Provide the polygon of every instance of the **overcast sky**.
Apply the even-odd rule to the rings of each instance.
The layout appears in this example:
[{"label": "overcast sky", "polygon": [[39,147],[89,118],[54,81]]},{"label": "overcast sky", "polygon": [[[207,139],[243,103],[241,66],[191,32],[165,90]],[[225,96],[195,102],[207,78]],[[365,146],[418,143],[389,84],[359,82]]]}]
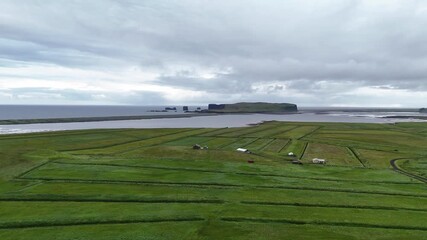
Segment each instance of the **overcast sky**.
[{"label": "overcast sky", "polygon": [[0,104],[130,104],[134,105],[199,104],[246,101],[292,102],[302,106],[354,106],[417,107],[427,106],[427,1],[403,0],[194,0],[0,0]]}]

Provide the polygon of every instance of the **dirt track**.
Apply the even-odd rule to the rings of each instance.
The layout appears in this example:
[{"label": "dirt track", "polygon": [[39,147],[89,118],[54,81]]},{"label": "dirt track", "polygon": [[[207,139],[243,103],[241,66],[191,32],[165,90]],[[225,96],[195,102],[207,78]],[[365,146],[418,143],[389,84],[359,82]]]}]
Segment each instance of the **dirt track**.
[{"label": "dirt track", "polygon": [[410,173],[404,170],[403,170],[397,166],[396,161],[401,160],[408,159],[406,158],[397,158],[399,159],[394,159],[390,160],[390,163],[393,168],[393,170],[399,173],[415,179],[425,183],[427,183],[427,178]]}]

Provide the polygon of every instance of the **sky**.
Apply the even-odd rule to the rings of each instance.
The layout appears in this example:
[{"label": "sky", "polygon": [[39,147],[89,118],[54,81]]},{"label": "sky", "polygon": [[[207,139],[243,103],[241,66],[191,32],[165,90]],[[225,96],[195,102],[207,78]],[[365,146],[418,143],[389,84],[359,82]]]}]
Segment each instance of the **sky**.
[{"label": "sky", "polygon": [[229,103],[244,101],[288,102],[304,106],[374,107],[427,107],[427,1],[421,0],[183,0],[0,0],[0,104],[144,105]]}]

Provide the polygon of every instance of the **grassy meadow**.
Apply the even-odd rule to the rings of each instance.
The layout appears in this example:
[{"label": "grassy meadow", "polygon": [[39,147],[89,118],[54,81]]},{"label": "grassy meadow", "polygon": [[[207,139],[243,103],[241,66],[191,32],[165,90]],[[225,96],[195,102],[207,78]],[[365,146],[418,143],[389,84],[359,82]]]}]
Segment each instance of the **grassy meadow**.
[{"label": "grassy meadow", "polygon": [[[427,239],[427,190],[424,182],[394,171],[389,164],[391,159],[400,159],[397,163],[400,169],[419,176],[427,177],[427,123],[376,124],[267,122],[246,128],[196,129],[124,129],[67,131],[0,136],[0,239],[104,239],[321,239]],[[293,157],[287,156],[290,151],[304,164],[300,165],[291,164]],[[313,158],[327,159],[327,165],[311,164]],[[209,147],[204,150],[192,150],[194,143]],[[249,149],[253,154],[235,152],[238,147]]]}]

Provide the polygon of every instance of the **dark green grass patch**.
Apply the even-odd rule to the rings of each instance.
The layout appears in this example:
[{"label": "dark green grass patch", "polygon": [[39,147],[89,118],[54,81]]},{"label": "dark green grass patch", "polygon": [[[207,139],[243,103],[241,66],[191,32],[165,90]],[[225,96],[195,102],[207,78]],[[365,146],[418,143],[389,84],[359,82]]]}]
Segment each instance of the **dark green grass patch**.
[{"label": "dark green grass patch", "polygon": [[90,150],[86,150],[74,152],[80,154],[102,154],[100,155],[116,154],[134,150],[143,147],[151,146],[155,145],[164,144],[174,141],[192,136],[198,135],[203,133],[213,131],[210,129],[193,129],[189,130],[185,130],[181,132],[169,134],[157,137],[142,140],[129,143],[121,144],[113,146],[100,149]]},{"label": "dark green grass patch", "polygon": [[222,148],[222,149],[229,150],[236,150],[238,148],[245,148],[250,144],[258,140],[256,139],[258,138],[241,138],[234,142],[233,142],[230,144],[223,147]]},{"label": "dark green grass patch", "polygon": [[337,146],[324,144],[314,143],[309,143],[305,152],[303,160],[306,162],[310,163],[313,158],[317,158],[326,159],[328,164],[334,165],[349,166],[362,166],[358,159],[351,155],[347,148]]},{"label": "dark green grass patch", "polygon": [[217,137],[223,134],[226,134],[242,130],[242,128],[220,128],[222,129],[217,129],[213,131],[201,134],[201,136],[216,137]]},{"label": "dark green grass patch", "polygon": [[289,140],[290,139],[274,139],[274,141],[270,142],[263,150],[263,151],[270,152],[278,153],[279,152],[288,144]]},{"label": "dark green grass patch", "polygon": [[286,155],[289,153],[294,153],[297,157],[302,158],[306,148],[307,142],[302,141],[298,140],[291,139],[287,145],[286,146],[286,147],[281,150],[280,153],[282,153]]},{"label": "dark green grass patch", "polygon": [[209,149],[219,149],[230,144],[239,140],[238,138],[230,138],[216,137],[211,140],[204,143],[205,145],[209,147]]},{"label": "dark green grass patch", "polygon": [[165,143],[166,146],[186,146],[190,148],[194,145],[197,144],[203,144],[215,138],[210,137],[196,136],[194,137],[190,137],[177,140]]},{"label": "dark green grass patch", "polygon": [[257,140],[245,146],[246,148],[251,150],[252,151],[258,151],[262,150],[273,141],[275,140],[273,139],[257,139]]},{"label": "dark green grass patch", "polygon": [[312,135],[317,139],[333,139],[339,141],[346,141],[358,143],[371,144],[383,146],[394,146],[398,148],[401,147],[422,148],[422,145],[427,139],[426,137],[422,137],[414,134],[405,133],[394,131],[356,130],[358,131],[333,131],[317,132]]},{"label": "dark green grass patch", "polygon": [[402,157],[404,154],[397,152],[391,152],[374,150],[366,149],[353,149],[361,161],[366,165],[364,166],[375,168],[388,168],[390,165],[390,160]]},{"label": "dark green grass patch", "polygon": [[319,128],[318,126],[300,126],[298,127],[285,132],[275,135],[273,135],[277,138],[288,138],[299,139],[311,133]]},{"label": "dark green grass patch", "polygon": [[259,131],[246,135],[247,137],[251,137],[268,138],[274,136],[279,135],[283,133],[292,129],[296,128],[298,126],[281,124],[274,127],[266,129],[266,130]]},{"label": "dark green grass patch", "polygon": [[399,167],[406,171],[423,177],[427,177],[427,158],[422,158],[418,159],[405,159],[398,162]]},{"label": "dark green grass patch", "polygon": [[421,227],[401,225],[387,225],[379,223],[380,224],[371,224],[359,222],[354,222],[350,223],[346,222],[331,222],[319,220],[313,221],[309,221],[289,219],[284,219],[256,218],[232,217],[225,218],[220,218],[224,221],[242,222],[246,222],[271,223],[282,223],[287,224],[306,225],[311,224],[309,225],[326,226],[341,226],[345,227],[368,228],[392,229],[399,230],[410,230],[427,231],[427,227]]},{"label": "dark green grass patch", "polygon": [[[141,222],[174,221],[197,221],[204,220],[199,216],[198,212],[207,211],[214,206],[203,204],[159,203],[152,203],[148,204],[142,203],[134,203],[130,204],[114,202],[20,202],[0,202],[0,228],[22,228],[37,227],[60,226],[96,224],[104,224]],[[20,209],[19,213],[16,213],[15,209]],[[53,207],[57,211],[50,211]],[[176,213],[181,213],[179,218]]]},{"label": "dark green grass patch", "polygon": [[50,227],[32,228],[0,229],[0,238],[3,240],[26,240],[30,239],[39,240],[53,239],[58,240],[83,239],[100,240],[115,240],[119,239],[124,240],[168,239],[166,240],[187,239],[197,239],[199,235],[197,232],[205,225],[204,221],[170,221],[156,222],[141,222],[113,224],[85,225],[75,225]]},{"label": "dark green grass patch", "polygon": [[259,126],[247,128],[241,128],[241,130],[228,133],[225,134],[221,134],[221,136],[232,137],[249,137],[249,135],[250,135],[262,132],[262,131],[274,129],[278,126],[278,123],[274,123],[266,123]]}]

